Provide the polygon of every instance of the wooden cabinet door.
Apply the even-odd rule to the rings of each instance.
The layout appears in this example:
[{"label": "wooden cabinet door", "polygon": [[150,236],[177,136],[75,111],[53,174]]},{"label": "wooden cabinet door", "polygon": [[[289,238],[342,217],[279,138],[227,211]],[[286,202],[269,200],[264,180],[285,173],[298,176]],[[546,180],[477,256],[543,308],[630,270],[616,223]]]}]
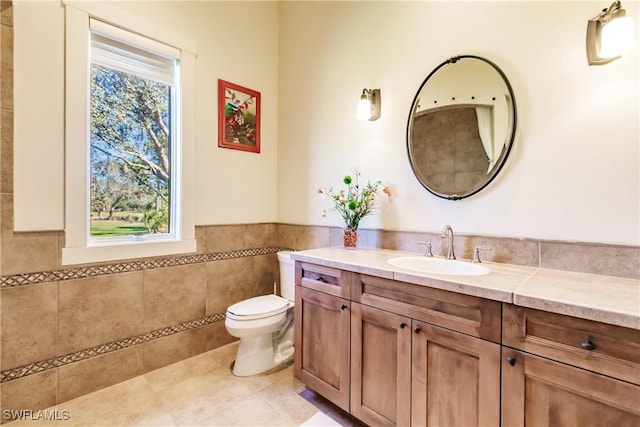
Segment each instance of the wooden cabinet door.
[{"label": "wooden cabinet door", "polygon": [[389,312],[351,302],[351,413],[369,425],[380,426],[409,426],[410,420],[411,402],[410,398],[411,386],[411,319]]},{"label": "wooden cabinet door", "polygon": [[500,418],[500,345],[474,337],[414,320],[412,326],[412,426],[498,426]]},{"label": "wooden cabinet door", "polygon": [[295,344],[294,369],[296,377],[311,389],[317,392],[344,410],[349,411],[349,401],[350,307],[350,301],[300,286],[296,286],[295,325]]},{"label": "wooden cabinet door", "polygon": [[632,426],[636,427],[640,425],[640,387],[636,385],[568,365],[504,347],[502,359],[502,425],[507,426]]}]

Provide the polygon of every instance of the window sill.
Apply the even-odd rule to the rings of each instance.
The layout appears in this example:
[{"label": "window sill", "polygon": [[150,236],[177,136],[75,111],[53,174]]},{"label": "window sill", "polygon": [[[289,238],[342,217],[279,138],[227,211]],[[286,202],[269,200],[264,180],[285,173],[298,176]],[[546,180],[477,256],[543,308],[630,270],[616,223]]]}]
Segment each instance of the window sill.
[{"label": "window sill", "polygon": [[124,260],[131,259],[191,253],[196,252],[196,239],[159,242],[133,242],[122,244],[107,246],[106,245],[87,247],[74,247],[62,249],[62,266],[81,264]]}]

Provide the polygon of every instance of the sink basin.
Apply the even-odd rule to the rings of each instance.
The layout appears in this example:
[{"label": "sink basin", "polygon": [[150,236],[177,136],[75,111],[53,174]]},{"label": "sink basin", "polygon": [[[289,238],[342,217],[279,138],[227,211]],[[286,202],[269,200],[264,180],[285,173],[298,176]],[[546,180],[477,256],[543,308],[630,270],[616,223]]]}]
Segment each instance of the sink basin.
[{"label": "sink basin", "polygon": [[408,257],[397,257],[389,259],[387,262],[392,265],[398,267],[428,273],[432,273],[446,275],[472,276],[488,274],[491,270],[481,265],[466,262],[421,256],[410,256]]}]

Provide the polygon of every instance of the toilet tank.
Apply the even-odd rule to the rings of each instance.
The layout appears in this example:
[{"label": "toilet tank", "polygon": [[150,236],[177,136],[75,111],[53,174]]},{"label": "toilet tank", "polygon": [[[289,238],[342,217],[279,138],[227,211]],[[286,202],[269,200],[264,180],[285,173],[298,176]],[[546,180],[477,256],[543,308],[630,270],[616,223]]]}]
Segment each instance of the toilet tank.
[{"label": "toilet tank", "polygon": [[291,301],[295,301],[295,261],[290,257],[291,251],[279,251],[277,254],[279,263],[280,277],[281,296]]}]

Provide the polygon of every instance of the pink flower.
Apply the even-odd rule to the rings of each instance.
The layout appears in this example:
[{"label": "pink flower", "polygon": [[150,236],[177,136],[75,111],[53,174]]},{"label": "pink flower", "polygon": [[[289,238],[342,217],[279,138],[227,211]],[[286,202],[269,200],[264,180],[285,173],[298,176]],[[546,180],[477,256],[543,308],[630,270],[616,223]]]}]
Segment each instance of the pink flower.
[{"label": "pink flower", "polygon": [[317,189],[317,193],[320,194],[324,194],[325,192],[322,187],[320,187]]},{"label": "pink flower", "polygon": [[389,187],[387,186],[385,186],[382,191],[388,196],[391,196],[391,191]]}]

